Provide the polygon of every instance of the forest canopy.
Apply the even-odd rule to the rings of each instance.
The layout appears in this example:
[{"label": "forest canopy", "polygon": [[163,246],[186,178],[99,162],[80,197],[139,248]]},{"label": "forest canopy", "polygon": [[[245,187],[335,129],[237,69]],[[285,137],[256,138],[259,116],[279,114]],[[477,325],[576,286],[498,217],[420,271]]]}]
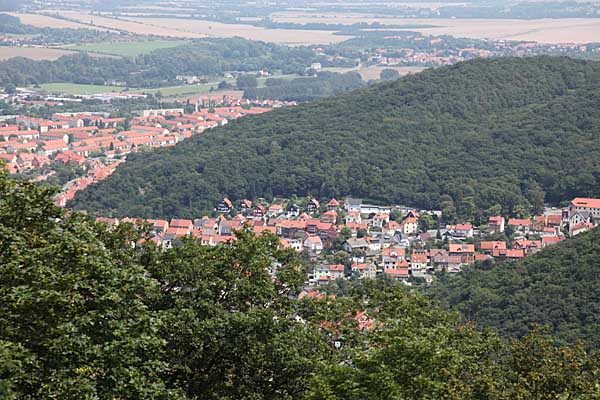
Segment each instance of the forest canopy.
[{"label": "forest canopy", "polygon": [[593,398],[598,395],[599,356],[587,353],[581,345],[558,347],[542,331],[534,331],[521,341],[505,342],[492,331],[483,332],[398,285],[384,286],[379,282],[367,282],[346,298],[298,298],[305,271],[294,252],[280,250],[275,235],[254,236],[250,231],[239,232],[236,240],[214,247],[202,246],[199,240],[187,238],[173,248],[161,252],[147,237],[145,231],[125,222],[112,230],[77,213],[66,213],[52,204],[53,191],[27,181],[12,181],[0,172],[0,397],[4,399],[42,398],[79,399],[181,399],[363,400],[443,398],[448,399],[482,398],[497,399]]},{"label": "forest canopy", "polygon": [[550,326],[555,338],[564,344],[571,344],[583,339],[591,348],[600,349],[600,299],[597,292],[600,282],[600,230],[596,229],[554,246],[550,247],[517,263],[499,263],[489,270],[473,267],[455,276],[443,276],[437,280],[431,293],[434,298],[453,310],[460,311],[464,318],[475,322],[480,326],[494,328],[507,337],[524,337],[535,324]]},{"label": "forest canopy", "polygon": [[442,210],[449,221],[458,217],[481,221],[492,210],[500,209],[503,215],[519,215],[543,206],[543,202],[559,203],[577,196],[599,196],[600,189],[600,63],[553,57],[530,57],[471,61],[427,71],[395,81],[312,103],[238,120],[196,136],[172,148],[134,155],[109,178],[79,193],[72,206],[110,216],[198,217],[213,210],[217,202],[225,195],[231,200],[311,195],[321,198],[354,196],[388,204],[393,203]]}]

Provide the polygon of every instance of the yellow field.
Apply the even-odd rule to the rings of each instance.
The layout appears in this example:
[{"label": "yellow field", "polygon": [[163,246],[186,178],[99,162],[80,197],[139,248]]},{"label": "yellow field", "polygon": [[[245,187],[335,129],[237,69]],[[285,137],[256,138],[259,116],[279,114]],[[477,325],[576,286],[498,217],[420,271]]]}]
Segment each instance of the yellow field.
[{"label": "yellow field", "polygon": [[280,29],[270,29],[241,24],[227,24],[209,21],[199,20],[188,20],[161,18],[127,18],[127,20],[142,24],[146,26],[163,28],[174,27],[179,27],[180,31],[212,37],[241,37],[247,39],[294,45],[307,44],[324,44],[341,42],[349,38],[347,37],[334,35],[333,32],[325,31],[294,30]]},{"label": "yellow field", "polygon": [[447,34],[453,36],[483,39],[484,38],[500,40],[519,40],[536,41],[542,43],[587,43],[600,41],[600,19],[549,19],[527,20],[493,19],[438,19],[386,18],[381,16],[363,15],[358,14],[339,16],[328,14],[320,14],[316,15],[310,13],[288,12],[273,14],[272,19],[278,22],[307,23],[311,22],[351,24],[361,22],[405,25],[412,24],[438,26],[434,28],[411,28],[411,30],[433,35],[443,35]]},{"label": "yellow field", "polygon": [[[54,48],[36,47],[14,47],[0,46],[0,60],[4,60],[16,57],[24,57],[36,60],[46,60],[53,61],[65,55],[75,54],[78,52]],[[101,57],[118,58],[120,57],[105,54],[87,53],[91,57]]]},{"label": "yellow field", "polygon": [[4,60],[15,57],[26,57],[35,60],[48,60],[52,61],[57,59],[62,56],[70,54],[74,54],[75,52],[57,49],[44,48],[16,47],[10,47],[0,46],[0,60]]},{"label": "yellow field", "polygon": [[[71,28],[75,29],[86,28],[91,28],[84,24],[68,21],[43,15],[33,14],[9,13],[14,16],[19,18],[23,24],[30,25],[37,27],[43,28],[47,27],[56,28]],[[96,29],[105,31],[106,29],[101,28],[97,27]],[[85,22],[89,22],[89,19]]]},{"label": "yellow field", "polygon": [[188,25],[183,23],[182,20],[178,20],[174,23],[159,27],[150,25],[145,23],[140,23],[129,20],[118,20],[106,17],[94,16],[84,13],[67,11],[61,13],[66,17],[88,23],[93,20],[94,25],[106,28],[124,30],[132,33],[146,35],[154,35],[177,38],[201,38],[207,36],[190,31],[180,27]]},{"label": "yellow field", "polygon": [[94,25],[106,28],[123,30],[138,34],[153,34],[167,37],[186,38],[225,37],[240,37],[248,39],[294,45],[305,44],[323,44],[340,42],[347,39],[348,37],[334,35],[333,32],[321,31],[288,30],[280,29],[269,29],[241,24],[229,24],[200,20],[187,20],[171,18],[149,18],[121,17],[119,20],[85,13],[67,11],[62,13],[66,17],[86,23],[92,21]]}]

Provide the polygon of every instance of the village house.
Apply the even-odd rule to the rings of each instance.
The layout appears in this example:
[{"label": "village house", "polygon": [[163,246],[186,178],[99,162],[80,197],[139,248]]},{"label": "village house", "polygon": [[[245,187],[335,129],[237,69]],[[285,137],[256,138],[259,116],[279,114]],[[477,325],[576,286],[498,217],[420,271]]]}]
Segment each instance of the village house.
[{"label": "village house", "polygon": [[395,221],[388,221],[383,227],[383,232],[384,234],[393,236],[396,232],[401,230],[401,226]]},{"label": "village house", "polygon": [[406,249],[401,247],[391,247],[389,248],[385,248],[381,250],[380,259],[380,264],[383,270],[391,269],[395,268],[398,261],[404,261],[406,257]]},{"label": "village house", "polygon": [[472,224],[467,223],[465,224],[459,224],[452,226],[448,226],[448,235],[449,235],[456,238],[468,238],[473,237],[474,233],[473,227]]},{"label": "village house", "polygon": [[510,226],[514,231],[519,233],[526,234],[530,232],[532,223],[531,220],[527,219],[523,219],[511,218],[508,222],[508,226]]},{"label": "village house", "polygon": [[353,211],[348,211],[346,214],[345,218],[345,222],[347,225],[351,223],[355,223],[359,224],[363,222],[362,221],[361,215],[359,211]]},{"label": "village house", "polygon": [[470,264],[474,262],[475,248],[475,244],[462,244],[450,243],[448,252],[450,256],[461,256],[461,264]]},{"label": "village house", "polygon": [[241,201],[240,199],[239,208],[240,212],[244,215],[246,215],[252,211],[252,203],[250,200],[246,199],[242,199]]},{"label": "village house", "polygon": [[408,216],[402,220],[400,224],[400,230],[403,234],[408,235],[410,236],[415,235],[418,233],[418,220],[416,217],[412,216]]},{"label": "village house", "polygon": [[284,208],[283,207],[281,204],[273,204],[268,207],[267,215],[270,217],[276,217],[283,213]]},{"label": "village house", "polygon": [[372,263],[353,263],[351,266],[352,274],[360,279],[374,279],[377,275],[377,270],[376,266]]},{"label": "village house", "polygon": [[394,267],[395,268],[387,269],[384,272],[385,275],[390,278],[405,281],[410,277],[409,269],[409,265],[407,261],[403,260],[404,261],[398,261]]},{"label": "village house", "polygon": [[490,216],[488,219],[488,233],[492,234],[499,233],[503,233],[505,229],[505,220],[503,217],[499,216]]},{"label": "village house", "polygon": [[188,235],[189,233],[193,232],[193,227],[194,225],[192,220],[186,219],[180,219],[172,218],[169,224],[169,229],[173,229],[178,231],[176,232],[181,232],[186,231]]},{"label": "village house", "polygon": [[265,217],[266,215],[266,207],[261,204],[256,204],[252,212],[252,217],[255,219],[261,219]]},{"label": "village house", "polygon": [[233,205],[231,201],[226,197],[225,196],[217,205],[217,212],[227,214],[231,212],[233,208]]},{"label": "village house", "polygon": [[327,211],[337,211],[337,208],[338,210],[340,203],[334,198],[330,200],[327,205]]},{"label": "village house", "polygon": [[50,156],[59,152],[64,152],[70,149],[64,140],[58,139],[60,140],[52,140],[43,142],[41,146],[41,151],[43,155]]},{"label": "village house", "polygon": [[306,208],[306,212],[310,214],[313,214],[319,211],[320,207],[320,203],[314,198],[312,198],[308,203]]},{"label": "village house", "polygon": [[513,243],[512,248],[514,250],[523,250],[524,254],[528,256],[534,254],[542,249],[542,242],[539,240],[517,240]]},{"label": "village house", "polygon": [[429,251],[424,249],[413,249],[410,260],[410,266],[412,271],[422,271],[427,269],[429,265]]},{"label": "village house", "polygon": [[600,217],[600,199],[590,198],[576,198],[571,201],[569,208],[569,214],[572,215],[577,212],[589,212],[592,216],[596,216]]},{"label": "village house", "polygon": [[507,250],[507,246],[505,241],[480,241],[480,250],[484,252],[484,254],[489,255],[496,257],[504,256]]},{"label": "village house", "polygon": [[305,239],[305,240],[303,244],[304,248],[313,254],[317,255],[321,253],[323,249],[323,244],[321,238],[318,236],[310,236]]},{"label": "village house", "polygon": [[345,277],[345,269],[344,265],[340,264],[331,264],[333,265],[329,265],[329,268],[330,278],[334,280],[337,279],[341,279]]},{"label": "village house", "polygon": [[381,229],[388,221],[389,223],[389,214],[383,213],[376,213],[372,220],[372,226],[375,228]]},{"label": "village house", "polygon": [[325,223],[330,223],[335,224],[337,220],[337,212],[333,210],[329,211],[328,211],[322,214],[320,220]]},{"label": "village house", "polygon": [[300,214],[300,207],[297,205],[291,202],[289,203],[288,204],[286,210],[286,216],[289,218],[294,218],[299,216]]},{"label": "village house", "polygon": [[356,239],[349,239],[344,243],[343,247],[346,252],[350,253],[354,253],[358,251],[361,251],[366,252],[370,250],[370,243],[364,238],[358,238]]}]

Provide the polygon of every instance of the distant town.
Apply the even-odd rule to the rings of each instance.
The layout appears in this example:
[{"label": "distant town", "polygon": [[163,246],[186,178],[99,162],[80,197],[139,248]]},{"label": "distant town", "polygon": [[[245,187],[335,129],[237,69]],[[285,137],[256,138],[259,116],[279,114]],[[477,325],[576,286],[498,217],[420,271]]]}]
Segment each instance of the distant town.
[{"label": "distant town", "polygon": [[[181,100],[182,107],[169,109],[146,109],[138,111],[133,118],[117,118],[103,112],[89,112],[55,113],[48,119],[22,115],[0,117],[0,160],[4,161],[10,174],[18,174],[39,182],[48,181],[66,168],[76,176],[64,183],[63,190],[56,198],[56,204],[64,207],[78,191],[111,175],[119,164],[124,163],[128,154],[160,147],[172,146],[196,134],[202,134],[205,130],[224,125],[229,121],[249,115],[256,115],[270,111],[278,107],[296,105],[292,102],[270,101],[254,102],[230,96],[205,96],[194,99]],[[4,100],[32,106],[57,106],[72,98],[46,98],[39,100],[29,100],[15,95]],[[106,94],[107,101],[120,98],[120,94]],[[196,111],[186,114],[183,104],[188,108],[193,107]]]},{"label": "distant town", "polygon": [[168,249],[178,245],[184,237],[194,237],[209,247],[235,240],[235,231],[248,229],[259,235],[266,233],[278,236],[282,249],[293,249],[312,266],[306,281],[306,294],[316,295],[316,290],[337,280],[346,280],[385,277],[411,285],[415,282],[431,283],[437,272],[460,273],[463,267],[479,262],[509,261],[522,259],[558,242],[591,229],[600,224],[600,199],[575,198],[566,209],[548,208],[543,214],[524,219],[490,216],[484,226],[474,226],[469,222],[439,226],[438,222],[442,212],[433,210],[417,210],[406,207],[373,205],[351,198],[340,201],[333,199],[323,203],[314,198],[278,199],[270,203],[262,198],[254,202],[244,199],[235,204],[226,197],[214,207],[218,217],[203,216],[196,219],[173,219],[169,220],[125,218],[121,219],[97,217],[96,221],[105,223],[110,229],[121,223],[131,223],[139,226],[146,225],[151,228],[153,241],[162,249]]}]

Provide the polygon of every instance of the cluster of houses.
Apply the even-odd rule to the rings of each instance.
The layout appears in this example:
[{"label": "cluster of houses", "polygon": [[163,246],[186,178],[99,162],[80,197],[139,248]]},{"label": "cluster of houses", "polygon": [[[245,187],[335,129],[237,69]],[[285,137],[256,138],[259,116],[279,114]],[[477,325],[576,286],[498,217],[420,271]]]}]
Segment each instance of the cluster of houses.
[{"label": "cluster of houses", "polygon": [[[45,180],[56,173],[56,168],[61,165],[78,166],[86,173],[65,185],[63,193],[57,196],[56,203],[61,206],[74,197],[76,192],[109,176],[122,161],[127,154],[159,147],[173,146],[179,142],[208,129],[224,125],[229,121],[249,115],[255,115],[270,111],[275,107],[262,105],[246,104],[243,100],[229,97],[206,97],[194,100],[196,111],[189,113],[184,113],[184,108],[147,110],[139,111],[137,116],[130,119],[113,117],[106,113],[56,113],[48,119],[19,115],[0,122],[0,159],[11,174],[27,174],[35,180]],[[199,108],[202,104],[211,108]]]},{"label": "cluster of houses", "polygon": [[470,59],[496,57],[509,55],[518,57],[545,54],[597,53],[600,49],[595,45],[591,44],[569,43],[547,44],[533,42],[493,41],[487,41],[484,46],[466,47],[457,47],[452,43],[448,43],[448,40],[455,40],[442,37],[428,37],[417,35],[410,37],[406,35],[398,35],[397,37],[389,36],[385,39],[397,39],[401,41],[408,41],[414,45],[401,48],[396,47],[369,49],[362,50],[361,58],[367,59],[369,63],[381,66],[402,66],[406,65],[417,66],[437,66],[450,65]]},{"label": "cluster of houses", "polygon": [[[137,224],[147,223],[152,227],[153,241],[164,250],[176,246],[181,237],[192,236],[200,240],[204,245],[213,246],[235,240],[235,231],[247,229],[260,235],[266,232],[279,236],[281,247],[302,253],[313,262],[314,268],[307,278],[307,285],[315,287],[325,285],[333,280],[354,277],[359,279],[383,276],[407,282],[412,277],[422,278],[430,283],[436,271],[460,272],[464,266],[485,260],[519,260],[565,239],[565,233],[574,235],[584,231],[582,224],[589,230],[600,223],[600,199],[574,199],[569,207],[561,213],[551,212],[528,219],[505,218],[501,216],[490,216],[485,226],[475,227],[469,223],[450,225],[432,230],[421,230],[419,220],[424,213],[436,215],[436,211],[419,211],[402,207],[387,207],[365,204],[356,199],[346,199],[343,203],[333,198],[324,204],[313,198],[303,200],[301,206],[292,201],[276,201],[270,204],[263,201],[254,202],[244,199],[235,203],[225,197],[214,207],[218,217],[203,216],[197,219],[148,220],[97,218],[110,226],[125,222]],[[342,250],[348,255],[346,264],[327,262],[331,255]],[[402,215],[395,220],[391,219],[392,214]]]}]

